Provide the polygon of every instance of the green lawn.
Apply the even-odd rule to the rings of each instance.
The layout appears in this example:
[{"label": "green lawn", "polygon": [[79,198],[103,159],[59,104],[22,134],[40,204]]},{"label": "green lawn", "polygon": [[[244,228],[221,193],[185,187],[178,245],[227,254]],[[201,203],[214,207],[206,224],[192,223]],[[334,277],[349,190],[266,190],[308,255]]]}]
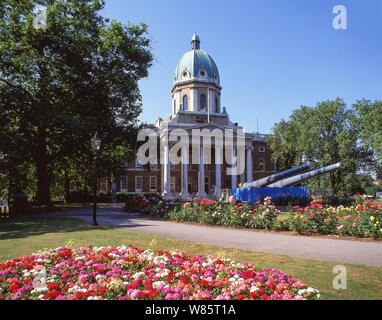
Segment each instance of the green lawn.
[{"label": "green lawn", "polygon": [[258,269],[267,268],[276,268],[293,276],[320,290],[323,299],[382,299],[382,268],[377,268],[357,265],[343,264],[347,268],[348,280],[348,289],[340,292],[336,291],[332,288],[332,281],[334,277],[332,270],[338,263],[296,258],[278,255],[259,253],[235,249],[213,246],[192,242],[169,239],[138,233],[125,231],[109,227],[93,227],[82,220],[56,217],[49,217],[45,218],[23,218],[7,220],[0,220],[0,258],[1,262],[46,248],[56,248],[70,244],[75,247],[91,244],[96,246],[125,245],[132,244],[143,249],[149,248],[154,249],[183,251],[189,254],[195,254],[199,253],[205,255],[211,254],[215,256],[227,256],[239,262],[247,261],[256,265]]}]

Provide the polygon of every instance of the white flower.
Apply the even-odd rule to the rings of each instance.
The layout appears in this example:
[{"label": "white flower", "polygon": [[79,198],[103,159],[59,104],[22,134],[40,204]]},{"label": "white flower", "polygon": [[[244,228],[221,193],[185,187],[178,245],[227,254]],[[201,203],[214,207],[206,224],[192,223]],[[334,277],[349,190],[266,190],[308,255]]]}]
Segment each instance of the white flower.
[{"label": "white flower", "polygon": [[72,293],[76,292],[80,290],[80,287],[76,285],[68,289],[68,292]]},{"label": "white flower", "polygon": [[76,257],[75,260],[86,260],[86,257],[84,256],[78,256],[80,257]]},{"label": "white flower", "polygon": [[158,281],[153,283],[153,288],[156,289],[160,286],[158,285],[162,285],[164,286],[167,284],[163,281]]},{"label": "white flower", "polygon": [[132,277],[136,280],[146,275],[145,274],[144,272],[137,272],[139,273],[135,273]]},{"label": "white flower", "polygon": [[31,293],[43,293],[48,292],[48,288],[44,286],[45,287],[38,287],[32,290]]}]

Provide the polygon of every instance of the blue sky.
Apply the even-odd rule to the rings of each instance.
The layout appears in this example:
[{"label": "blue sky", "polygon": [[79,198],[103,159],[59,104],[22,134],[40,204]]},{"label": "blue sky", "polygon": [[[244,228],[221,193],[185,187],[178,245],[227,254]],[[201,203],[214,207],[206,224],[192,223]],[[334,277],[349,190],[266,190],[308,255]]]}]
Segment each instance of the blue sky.
[{"label": "blue sky", "polygon": [[[148,78],[140,82],[143,104],[141,120],[153,123],[158,117],[167,118],[171,113],[171,90],[173,73],[182,54],[190,48],[191,35],[197,31],[201,40],[201,48],[213,57],[219,68],[222,87],[222,106],[226,107],[232,121],[240,124],[248,131],[256,131],[258,118],[260,132],[269,134],[275,122],[288,118],[292,110],[302,105],[313,106],[319,101],[341,97],[351,106],[359,98],[382,99],[382,0],[374,0],[212,0],[106,0],[104,16],[126,23],[148,23],[155,61]],[[347,30],[335,30],[331,24],[335,16],[332,12],[335,5],[344,5],[347,9]]]}]

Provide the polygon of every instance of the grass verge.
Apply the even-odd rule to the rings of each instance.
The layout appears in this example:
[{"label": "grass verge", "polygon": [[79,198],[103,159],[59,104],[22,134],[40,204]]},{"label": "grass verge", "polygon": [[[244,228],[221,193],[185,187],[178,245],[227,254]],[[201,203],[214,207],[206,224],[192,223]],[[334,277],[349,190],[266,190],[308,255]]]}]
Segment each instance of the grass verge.
[{"label": "grass verge", "polygon": [[131,244],[143,249],[149,248],[153,249],[183,251],[189,254],[197,254],[229,257],[239,262],[247,261],[255,265],[258,269],[269,268],[276,268],[286,273],[291,274],[311,286],[320,290],[322,295],[322,299],[382,299],[382,268],[378,268],[358,265],[343,264],[347,270],[347,290],[337,291],[333,289],[332,282],[335,275],[332,270],[338,263],[290,257],[289,256],[260,253],[236,249],[207,245],[199,243],[166,238],[122,230],[106,226],[94,227],[82,220],[58,217],[31,217],[27,218],[15,218],[0,222],[0,263],[46,248],[55,248],[70,245],[74,247],[78,247],[90,244],[97,246],[114,246]]}]

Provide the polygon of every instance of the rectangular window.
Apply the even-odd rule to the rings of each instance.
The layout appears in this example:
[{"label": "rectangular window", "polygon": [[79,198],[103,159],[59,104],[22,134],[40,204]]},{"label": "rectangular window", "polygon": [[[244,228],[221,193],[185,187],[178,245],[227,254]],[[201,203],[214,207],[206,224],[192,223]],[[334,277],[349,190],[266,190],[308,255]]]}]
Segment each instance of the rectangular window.
[{"label": "rectangular window", "polygon": [[264,159],[260,159],[259,162],[259,170],[261,171],[265,171],[265,163]]},{"label": "rectangular window", "polygon": [[100,191],[106,193],[107,191],[107,179],[102,179],[100,183]]},{"label": "rectangular window", "polygon": [[263,153],[267,150],[266,149],[264,146],[260,146],[259,148],[259,152],[262,153]]},{"label": "rectangular window", "polygon": [[126,176],[122,176],[121,179],[121,192],[126,192],[128,188],[128,177]]},{"label": "rectangular window", "polygon": [[122,169],[126,170],[127,168],[128,170],[128,161],[123,160],[122,163]]},{"label": "rectangular window", "polygon": [[157,191],[157,177],[155,176],[151,176],[150,179],[150,191],[155,192]]},{"label": "rectangular window", "polygon": [[142,176],[136,176],[135,187],[136,185],[136,191],[137,193],[141,193],[142,191],[143,186],[142,183]]},{"label": "rectangular window", "polygon": [[170,188],[171,192],[175,192],[175,177],[173,176],[171,176],[170,181]]}]

